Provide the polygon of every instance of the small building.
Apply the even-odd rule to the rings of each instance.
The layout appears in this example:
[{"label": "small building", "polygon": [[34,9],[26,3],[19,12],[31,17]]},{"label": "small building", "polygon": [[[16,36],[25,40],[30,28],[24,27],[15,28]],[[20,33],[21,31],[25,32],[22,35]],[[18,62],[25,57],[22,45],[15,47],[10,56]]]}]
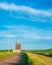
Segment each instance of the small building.
[{"label": "small building", "polygon": [[16,42],[15,50],[12,51],[14,52],[21,53],[21,43],[20,45],[17,39]]}]

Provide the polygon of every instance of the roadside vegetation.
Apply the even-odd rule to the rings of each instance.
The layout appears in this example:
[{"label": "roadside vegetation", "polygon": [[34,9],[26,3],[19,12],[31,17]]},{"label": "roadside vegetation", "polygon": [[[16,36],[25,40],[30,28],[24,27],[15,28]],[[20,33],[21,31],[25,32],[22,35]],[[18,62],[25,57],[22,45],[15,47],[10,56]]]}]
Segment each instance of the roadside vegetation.
[{"label": "roadside vegetation", "polygon": [[27,53],[29,60],[29,65],[52,65],[52,58],[45,56],[36,54],[28,53]]},{"label": "roadside vegetation", "polygon": [[9,56],[17,54],[11,51],[9,52],[6,50],[0,50],[0,58],[8,57]]},{"label": "roadside vegetation", "polygon": [[29,61],[29,59],[26,53],[22,53],[22,59],[23,65],[29,65],[28,59]]},{"label": "roadside vegetation", "polygon": [[49,50],[25,50],[27,51],[23,50],[22,52],[26,53],[28,57],[28,59],[29,65],[52,65],[52,49],[47,49]]},{"label": "roadside vegetation", "polygon": [[[47,49],[49,50],[22,50],[21,56],[22,54],[21,58],[22,56],[22,63],[23,61],[25,65],[52,65],[52,49]],[[3,50],[1,51],[0,52],[0,58],[7,57],[13,55],[17,54],[13,52],[12,53],[12,49],[9,53],[7,50]]]},{"label": "roadside vegetation", "polygon": [[22,52],[27,52],[35,54],[46,55],[44,56],[52,57],[52,49],[48,49],[46,50],[22,50]]}]

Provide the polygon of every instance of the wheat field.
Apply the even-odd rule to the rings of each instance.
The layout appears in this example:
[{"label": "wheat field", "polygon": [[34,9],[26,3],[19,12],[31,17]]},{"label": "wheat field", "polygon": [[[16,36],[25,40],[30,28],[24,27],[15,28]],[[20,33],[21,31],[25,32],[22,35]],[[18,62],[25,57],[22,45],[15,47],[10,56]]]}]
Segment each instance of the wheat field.
[{"label": "wheat field", "polygon": [[52,58],[50,57],[45,56],[37,54],[27,53],[27,54],[29,58],[29,62],[30,64],[28,65],[52,65]]}]

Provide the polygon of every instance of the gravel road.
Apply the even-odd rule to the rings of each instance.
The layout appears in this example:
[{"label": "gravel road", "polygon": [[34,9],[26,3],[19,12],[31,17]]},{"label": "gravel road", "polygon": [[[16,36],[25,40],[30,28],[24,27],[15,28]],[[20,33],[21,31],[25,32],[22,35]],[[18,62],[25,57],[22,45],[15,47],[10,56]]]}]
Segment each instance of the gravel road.
[{"label": "gravel road", "polygon": [[19,54],[21,55],[16,55],[4,58],[0,59],[0,65],[26,65],[24,60],[23,59],[23,54]]}]

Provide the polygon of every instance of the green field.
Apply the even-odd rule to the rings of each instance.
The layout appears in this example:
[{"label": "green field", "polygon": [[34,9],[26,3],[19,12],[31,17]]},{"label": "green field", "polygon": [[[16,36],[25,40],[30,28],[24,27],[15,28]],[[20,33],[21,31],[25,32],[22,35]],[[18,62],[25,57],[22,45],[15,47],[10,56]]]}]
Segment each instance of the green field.
[{"label": "green field", "polygon": [[6,50],[0,50],[0,58],[2,58],[10,56],[15,54],[17,54],[11,51],[9,52]]},{"label": "green field", "polygon": [[[25,63],[25,65],[52,65],[52,49],[47,49],[49,50],[22,50],[23,58],[23,59]],[[12,49],[9,53],[7,50],[0,50],[0,58],[11,56],[11,55],[15,55],[17,53],[12,52]]]},{"label": "green field", "polygon": [[22,50],[22,52],[29,52],[35,54],[47,55],[52,57],[52,49],[49,49],[45,50]]},{"label": "green field", "polygon": [[29,61],[28,59],[29,64],[27,65],[52,65],[52,49],[47,49],[49,50],[23,50],[22,52],[27,54]]}]

